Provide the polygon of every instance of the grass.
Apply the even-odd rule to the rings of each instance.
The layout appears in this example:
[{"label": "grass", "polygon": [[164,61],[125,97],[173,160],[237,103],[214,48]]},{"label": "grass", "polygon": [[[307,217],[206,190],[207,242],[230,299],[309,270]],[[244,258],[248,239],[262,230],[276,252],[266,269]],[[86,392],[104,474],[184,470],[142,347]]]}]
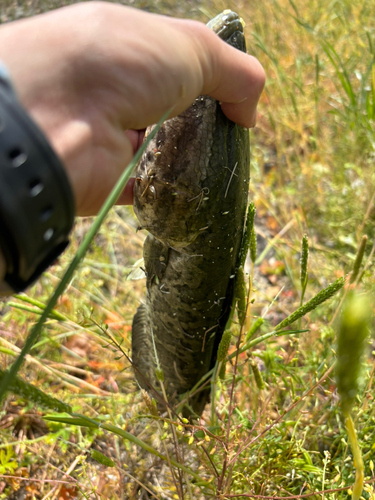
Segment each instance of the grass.
[{"label": "grass", "polygon": [[[251,358],[244,352],[235,357],[238,329],[234,327],[224,380],[216,380],[214,418],[209,407],[196,426],[176,420],[176,416],[154,415],[149,401],[139,393],[126,355],[130,348],[132,315],[144,294],[144,280],[132,281],[126,279],[136,261],[141,257],[144,235],[136,231],[137,224],[130,208],[115,208],[101,228],[87,254],[49,319],[21,372],[22,377],[46,393],[71,405],[74,412],[118,429],[110,433],[97,426],[83,427],[41,418],[52,411],[21,396],[9,396],[2,409],[0,425],[0,498],[6,498],[19,486],[29,498],[151,498],[151,490],[159,499],[182,498],[181,483],[185,499],[309,496],[329,500],[348,498],[356,475],[337,394],[333,366],[335,359],[337,322],[343,291],[318,307],[289,327],[308,331],[302,333],[269,338],[251,348]],[[374,273],[371,250],[374,244],[374,174],[375,62],[374,3],[354,1],[298,3],[288,0],[255,3],[206,1],[200,2],[135,2],[131,5],[205,21],[224,8],[233,8],[245,19],[249,51],[259,58],[267,71],[267,85],[261,101],[257,128],[251,132],[251,197],[257,209],[258,255],[253,278],[251,316],[265,318],[254,338],[263,337],[300,306],[302,291],[300,276],[301,241],[304,234],[308,235],[309,250],[304,305],[322,289],[351,271],[364,235],[368,238],[359,275],[363,274],[356,293],[374,293]],[[374,342],[371,338],[364,363],[360,392],[354,403],[353,413],[364,464],[365,486],[363,498],[374,499],[375,414],[373,400]],[[29,331],[40,315],[39,304],[13,298],[0,304],[1,325],[0,352],[3,368],[13,362]],[[88,230],[90,219],[77,220],[72,246],[26,295],[45,304]],[[3,18],[24,15],[58,6],[60,2],[40,1],[1,4],[0,12]],[[123,435],[128,432],[166,456],[164,461],[141,449]],[[255,360],[266,388],[259,390],[252,369]],[[183,463],[197,475],[179,474],[172,461]],[[100,462],[100,452],[113,461],[114,466]]]}]

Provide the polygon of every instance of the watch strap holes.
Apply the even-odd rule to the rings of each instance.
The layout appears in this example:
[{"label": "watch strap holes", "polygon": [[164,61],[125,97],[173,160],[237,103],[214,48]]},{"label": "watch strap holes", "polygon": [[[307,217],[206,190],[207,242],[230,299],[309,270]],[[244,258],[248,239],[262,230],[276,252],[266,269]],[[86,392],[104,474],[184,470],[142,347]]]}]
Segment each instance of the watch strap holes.
[{"label": "watch strap holes", "polygon": [[40,218],[41,222],[45,222],[51,217],[53,212],[53,208],[52,206],[48,206],[42,210],[40,214]]},{"label": "watch strap holes", "polygon": [[44,187],[42,181],[41,183],[40,179],[35,179],[29,183],[30,195],[30,196],[35,197],[42,191]]},{"label": "watch strap holes", "polygon": [[54,229],[52,228],[50,228],[46,230],[43,236],[43,237],[45,241],[49,241],[52,237],[54,233]]},{"label": "watch strap holes", "polygon": [[22,150],[20,147],[14,147],[8,152],[8,156],[11,161],[14,168],[16,168],[22,165],[26,161],[27,157],[27,156]]}]

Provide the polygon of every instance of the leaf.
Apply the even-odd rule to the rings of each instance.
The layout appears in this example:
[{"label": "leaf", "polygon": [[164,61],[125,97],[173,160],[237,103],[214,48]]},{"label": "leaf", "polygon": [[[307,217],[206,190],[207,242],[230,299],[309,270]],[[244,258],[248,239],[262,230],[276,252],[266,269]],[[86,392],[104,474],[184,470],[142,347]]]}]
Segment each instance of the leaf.
[{"label": "leaf", "polygon": [[302,470],[304,470],[310,473],[318,475],[322,475],[322,470],[319,468],[311,465],[305,464],[303,465],[302,466]]},{"label": "leaf", "polygon": [[97,450],[90,450],[91,458],[92,458],[96,461],[108,467],[115,467],[115,463],[108,457]]},{"label": "leaf", "polygon": [[53,415],[47,415],[42,418],[45,420],[60,423],[64,423],[69,425],[73,425],[91,428],[96,428],[100,427],[100,421],[91,421],[91,419],[83,417],[82,418],[76,417],[72,417],[68,415],[67,416]]}]

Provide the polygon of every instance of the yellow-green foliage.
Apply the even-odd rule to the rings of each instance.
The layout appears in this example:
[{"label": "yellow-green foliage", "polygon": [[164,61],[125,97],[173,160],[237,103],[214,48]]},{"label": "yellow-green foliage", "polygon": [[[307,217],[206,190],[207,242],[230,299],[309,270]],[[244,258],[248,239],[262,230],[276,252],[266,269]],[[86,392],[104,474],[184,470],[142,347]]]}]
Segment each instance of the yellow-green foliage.
[{"label": "yellow-green foliage", "polygon": [[337,386],[341,401],[342,408],[344,413],[349,413],[353,405],[359,389],[359,379],[361,368],[361,362],[364,351],[369,330],[369,323],[371,316],[371,310],[368,298],[362,295],[357,295],[350,293],[345,301],[338,330],[337,343],[337,359],[336,372]]}]

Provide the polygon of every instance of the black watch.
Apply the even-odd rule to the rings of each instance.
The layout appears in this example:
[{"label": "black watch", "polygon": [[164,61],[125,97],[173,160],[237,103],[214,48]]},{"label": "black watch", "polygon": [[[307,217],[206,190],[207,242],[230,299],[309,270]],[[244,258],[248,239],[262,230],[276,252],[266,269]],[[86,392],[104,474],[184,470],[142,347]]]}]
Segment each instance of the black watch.
[{"label": "black watch", "polygon": [[68,244],[68,237],[73,225],[75,209],[73,193],[63,166],[44,135],[19,102],[5,69],[0,62],[0,247],[6,261],[6,272],[5,281],[13,291],[20,292],[35,281],[46,268],[54,262]]}]

